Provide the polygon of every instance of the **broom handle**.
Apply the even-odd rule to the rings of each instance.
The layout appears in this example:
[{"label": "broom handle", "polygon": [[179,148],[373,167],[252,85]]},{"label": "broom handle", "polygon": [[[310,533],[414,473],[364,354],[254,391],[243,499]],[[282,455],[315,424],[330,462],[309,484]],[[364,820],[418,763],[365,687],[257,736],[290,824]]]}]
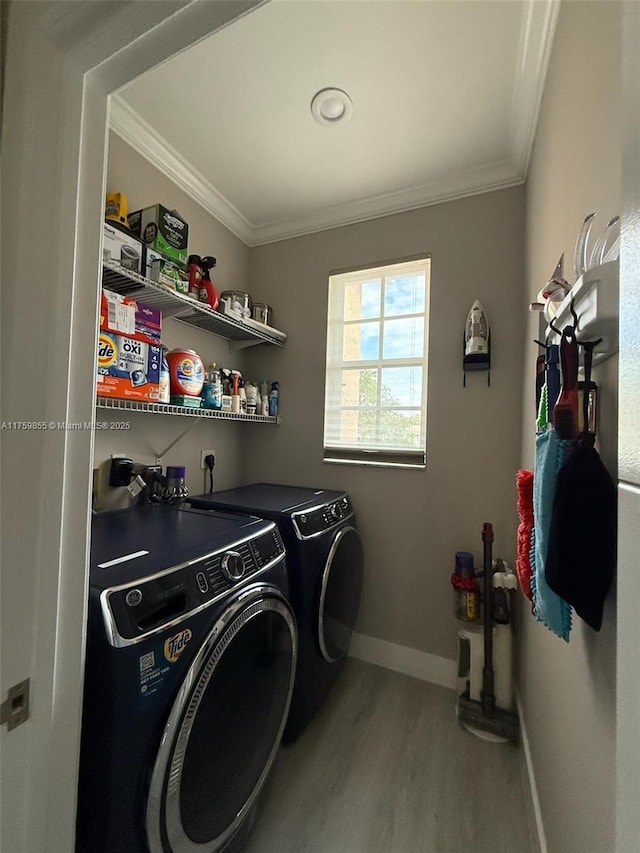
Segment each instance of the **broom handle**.
[{"label": "broom handle", "polygon": [[492,715],[495,707],[492,632],[493,618],[493,590],[492,583],[493,579],[492,560],[493,527],[491,523],[484,523],[482,534],[484,549],[484,660],[481,699],[483,715]]}]

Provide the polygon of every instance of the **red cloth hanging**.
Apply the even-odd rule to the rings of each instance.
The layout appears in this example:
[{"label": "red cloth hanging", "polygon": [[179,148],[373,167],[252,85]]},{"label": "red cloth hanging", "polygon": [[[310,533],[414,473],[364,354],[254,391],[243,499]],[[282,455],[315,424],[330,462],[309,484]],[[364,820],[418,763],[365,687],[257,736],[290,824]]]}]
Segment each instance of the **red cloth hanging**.
[{"label": "red cloth hanging", "polygon": [[533,471],[521,469],[517,474],[516,480],[517,488],[517,508],[520,521],[517,532],[517,543],[516,572],[522,593],[532,602],[533,596],[531,588],[531,579],[532,575],[531,558],[532,531],[534,526],[533,505]]}]

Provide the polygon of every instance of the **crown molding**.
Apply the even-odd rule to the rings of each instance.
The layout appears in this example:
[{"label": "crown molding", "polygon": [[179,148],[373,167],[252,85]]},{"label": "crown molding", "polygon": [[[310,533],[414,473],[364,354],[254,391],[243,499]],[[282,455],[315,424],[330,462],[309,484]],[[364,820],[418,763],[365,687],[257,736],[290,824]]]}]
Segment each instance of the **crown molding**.
[{"label": "crown molding", "polygon": [[536,130],[561,0],[529,0],[522,21],[517,55],[521,58],[514,82],[511,105],[511,124],[509,136],[509,158],[522,179],[526,178]]},{"label": "crown molding", "polygon": [[260,245],[332,228],[339,227],[412,210],[482,193],[505,188],[523,183],[523,178],[508,159],[496,163],[445,175],[429,183],[323,208],[303,218],[299,217],[278,220],[255,227],[252,245]]},{"label": "crown molding", "polygon": [[296,216],[255,226],[235,208],[154,129],[143,120],[121,97],[112,95],[109,119],[110,128],[136,151],[164,174],[247,245],[251,247],[398,213],[485,192],[509,187],[523,182],[523,177],[509,160],[444,176],[426,184],[403,189],[338,205],[328,206],[305,217]]},{"label": "crown molding", "polygon": [[111,96],[109,122],[112,130],[246,244],[251,247],[398,213],[521,184],[526,179],[560,4],[560,0],[530,0],[525,8],[520,34],[518,54],[520,61],[512,94],[508,154],[504,160],[442,176],[427,183],[324,208],[306,216],[294,216],[260,224],[252,223],[219,192],[119,95]]},{"label": "crown molding", "polygon": [[245,243],[251,246],[254,228],[248,220],[167,142],[165,138],[149,124],[118,95],[110,97],[109,128],[169,178],[189,196]]}]

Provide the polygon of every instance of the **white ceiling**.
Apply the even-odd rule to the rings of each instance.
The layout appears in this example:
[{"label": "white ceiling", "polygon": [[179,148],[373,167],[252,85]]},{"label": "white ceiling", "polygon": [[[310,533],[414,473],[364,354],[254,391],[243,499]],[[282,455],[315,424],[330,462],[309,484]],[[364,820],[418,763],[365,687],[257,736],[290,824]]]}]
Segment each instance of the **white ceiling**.
[{"label": "white ceiling", "polygon": [[[520,183],[525,179],[557,12],[556,0],[273,0],[138,79],[112,98],[111,128],[166,173],[247,244],[254,245]],[[347,90],[353,101],[353,115],[345,125],[323,126],[314,121],[309,106],[314,93],[329,85]]]}]

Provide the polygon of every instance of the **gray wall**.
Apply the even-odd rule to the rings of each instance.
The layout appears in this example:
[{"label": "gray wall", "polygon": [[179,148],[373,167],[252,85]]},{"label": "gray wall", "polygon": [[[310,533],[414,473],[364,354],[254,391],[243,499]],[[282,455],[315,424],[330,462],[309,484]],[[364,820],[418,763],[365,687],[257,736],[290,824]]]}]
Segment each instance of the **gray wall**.
[{"label": "gray wall", "polygon": [[[449,580],[456,550],[471,550],[482,563],[482,522],[493,521],[496,534],[495,553],[512,562],[515,549],[515,477],[520,453],[520,406],[522,363],[524,244],[524,187],[486,194],[249,249],[114,134],[110,135],[107,190],[127,192],[131,209],[160,201],[179,210],[190,225],[189,251],[214,254],[218,260],[214,278],[219,289],[239,288],[274,306],[274,324],[289,335],[284,349],[258,346],[231,356],[226,342],[168,319],[162,333],[167,345],[194,348],[204,358],[239,367],[256,380],[264,375],[281,382],[281,425],[222,422],[195,423],[187,419],[131,413],[100,418],[131,421],[132,429],[124,433],[97,431],[94,468],[100,468],[99,508],[129,504],[127,493],[106,487],[109,454],[120,451],[149,463],[189,426],[191,431],[161,459],[163,464],[187,464],[190,492],[204,491],[207,481],[199,469],[200,448],[215,448],[217,489],[258,479],[346,489],[354,499],[366,551],[366,579],[357,632],[448,659],[454,659],[457,624],[453,616],[453,595]],[[426,471],[332,465],[322,462],[325,348],[328,275],[331,270],[406,257],[423,252],[432,254],[430,320],[427,461]],[[466,389],[462,385],[462,338],[467,312],[476,297],[482,301],[492,325],[492,367],[490,388],[485,373],[468,374]]]},{"label": "gray wall", "polygon": [[[561,253],[565,252],[565,272],[570,280],[575,239],[584,215],[597,210],[597,234],[620,207],[620,3],[564,3],[561,8],[527,184],[527,298],[531,300],[549,277]],[[597,634],[575,616],[569,645],[538,624],[523,606],[520,637],[519,684],[549,853],[606,853],[614,849],[615,663],[615,594],[613,590],[605,607],[603,629]],[[601,388],[599,450],[615,477],[617,356],[601,364],[595,377]],[[536,349],[530,342],[537,334],[537,315],[530,315],[526,337],[523,412],[523,467],[532,468],[534,432],[533,414],[528,389],[532,382]]]},{"label": "gray wall", "polygon": [[[515,478],[520,452],[520,409],[524,316],[523,305],[524,193],[521,186],[254,248],[251,253],[251,294],[274,305],[276,326],[289,333],[285,350],[266,353],[269,375],[281,381],[281,425],[245,448],[248,478],[345,489],[352,495],[363,536],[366,562],[364,594],[357,632],[449,659],[455,658],[456,629],[450,580],[455,550],[470,549],[482,563],[481,523],[492,520],[496,533],[495,552],[512,560],[515,548]],[[432,254],[427,447],[427,469],[420,471],[329,464],[322,461],[325,350],[328,275],[330,271],[424,253]],[[463,389],[462,340],[466,315],[475,297],[481,299],[491,321],[493,365],[490,388],[485,373],[470,374]]]}]

